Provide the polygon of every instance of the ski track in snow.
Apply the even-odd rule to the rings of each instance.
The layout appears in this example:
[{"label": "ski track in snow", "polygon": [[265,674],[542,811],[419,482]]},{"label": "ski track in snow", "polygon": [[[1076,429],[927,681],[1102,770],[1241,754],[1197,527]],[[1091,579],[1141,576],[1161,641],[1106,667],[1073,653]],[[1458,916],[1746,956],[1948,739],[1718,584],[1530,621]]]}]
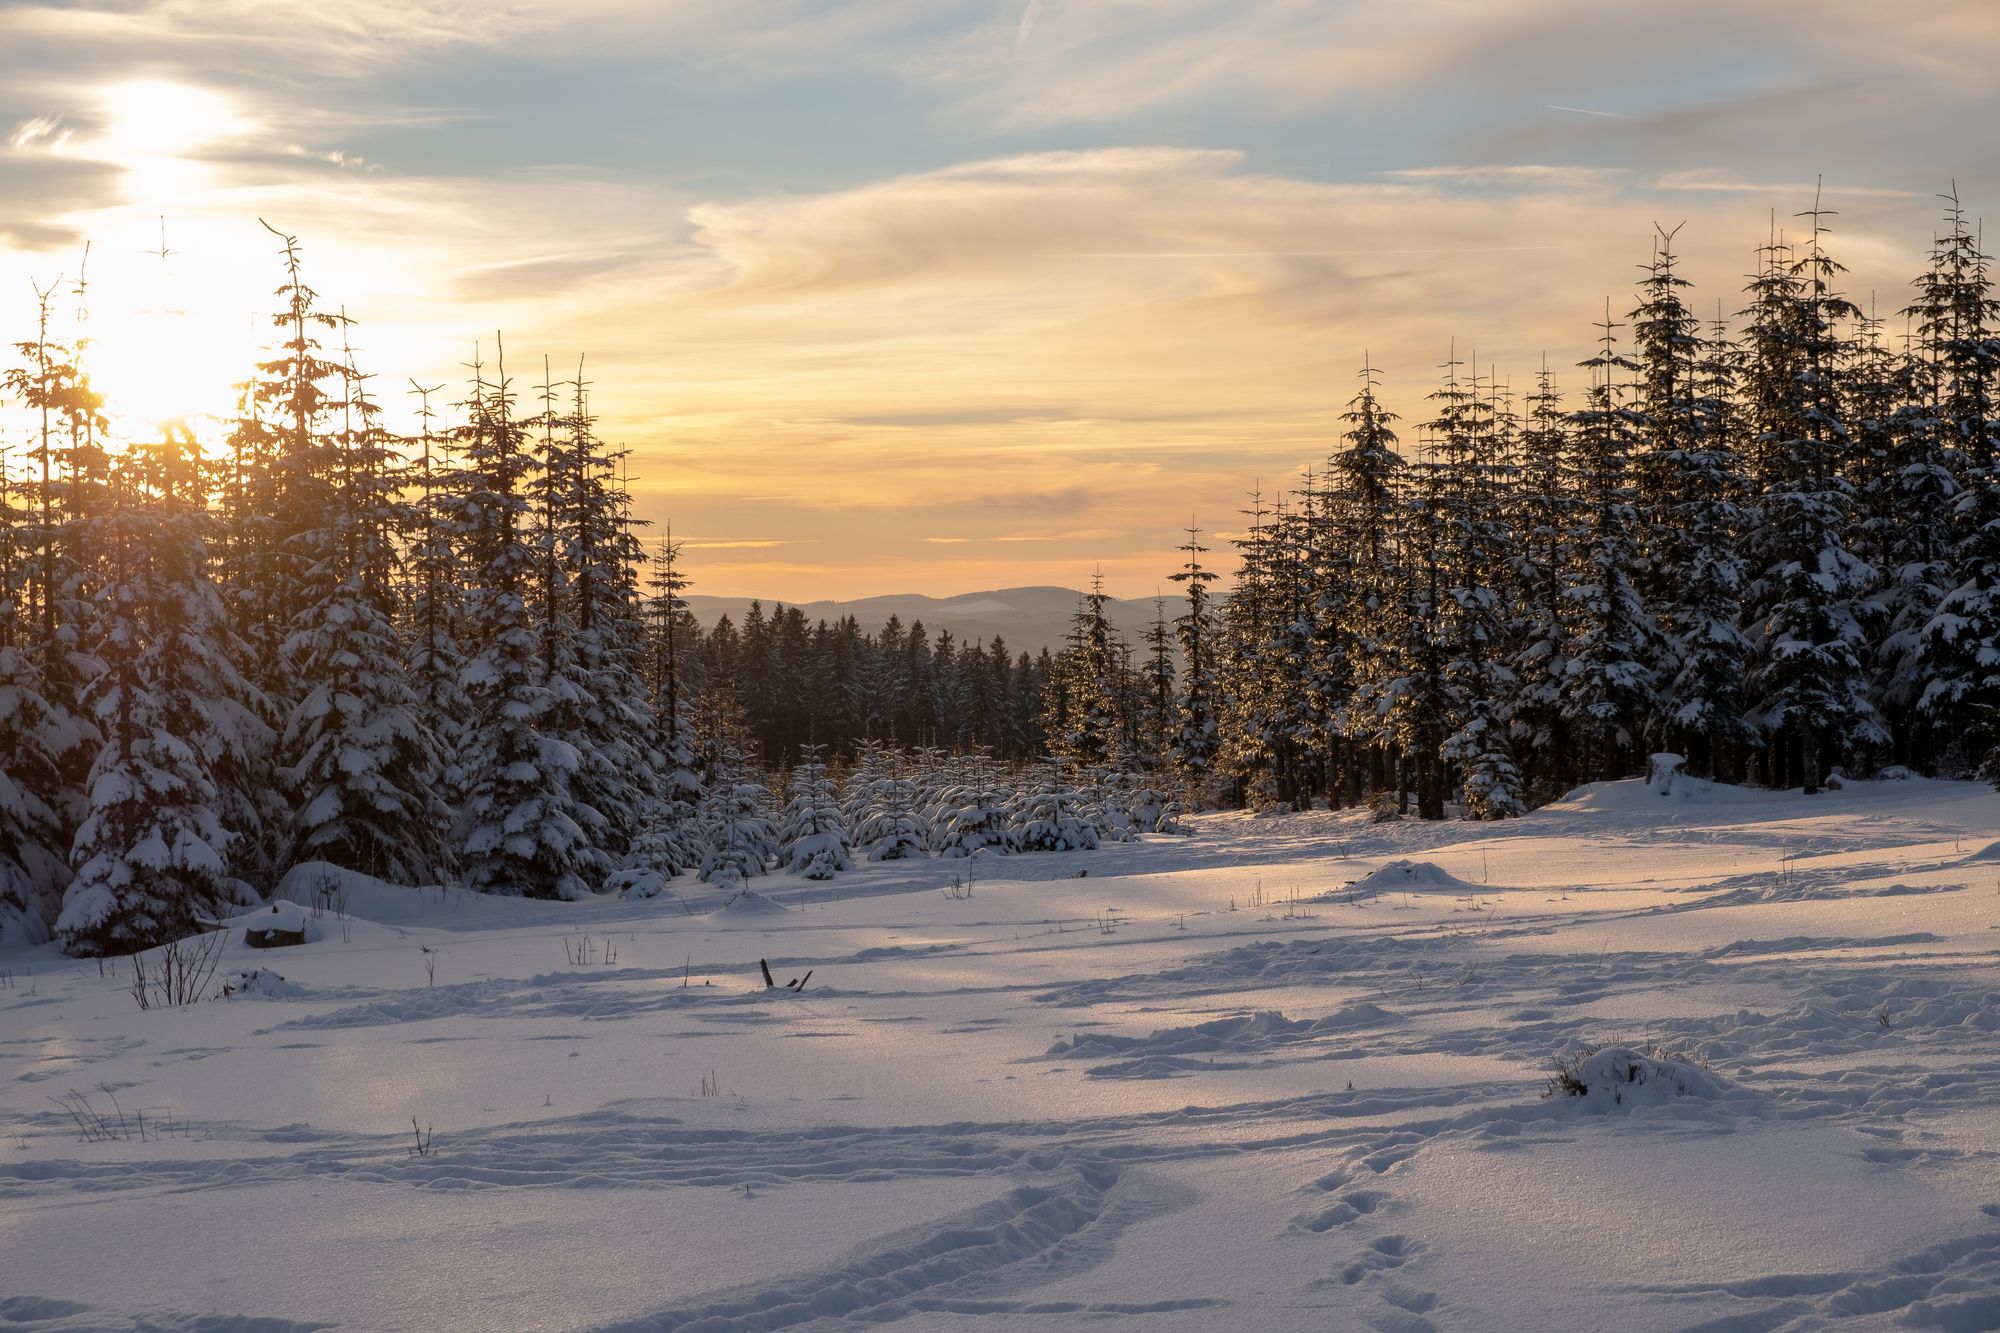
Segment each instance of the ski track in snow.
[{"label": "ski track in snow", "polygon": [[[1132,1328],[1490,1329],[1464,1236],[1435,1211],[1431,1163],[1527,1158],[1555,1172],[1581,1147],[1649,1144],[1699,1175],[1709,1149],[1739,1134],[1830,1133],[1863,1208],[1870,1179],[1936,1192],[1931,1232],[1861,1233],[1867,1262],[1723,1277],[1548,1286],[1549,1323],[1615,1309],[1622,1327],[1742,1332],[1840,1327],[2000,1328],[2000,1202],[1972,1202],[2000,1157],[2000,912],[1983,852],[2000,830],[1989,792],[1944,784],[1903,784],[1851,809],[1762,794],[1741,809],[1671,807],[1663,817],[1609,788],[1509,825],[1367,825],[1352,815],[1208,818],[1195,838],[991,863],[969,903],[939,899],[954,863],[902,864],[855,876],[851,893],[774,886],[794,911],[713,922],[666,901],[564,909],[438,905],[343,950],[332,940],[300,952],[306,995],[140,1015],[75,966],[37,954],[38,994],[0,989],[0,1135],[0,1247],[20,1257],[61,1209],[215,1197],[217,1226],[246,1191],[342,1187],[456,1198],[572,1191],[673,1199],[695,1211],[806,1189],[983,1181],[983,1201],[846,1242],[846,1253],[787,1263],[782,1228],[838,1226],[836,1218],[786,1218],[753,1277],[681,1290],[655,1276],[618,1294],[619,1314],[581,1313],[548,1326],[626,1330],[858,1329],[865,1326],[1059,1328],[1110,1320]],[[541,1061],[661,1047],[815,1083],[908,1040],[918,1066],[895,1066],[890,1101],[826,1087],[819,1095],[599,1096],[546,1076],[572,1109],[481,1119],[471,1103],[419,1154],[394,1120],[307,1122],[261,1115],[254,1082],[175,1138],[79,1145],[63,1091],[158,1107],[166,1083],[257,1060],[320,1060],[359,1040],[385,1061]],[[0,1328],[274,1332],[371,1325],[324,1311],[193,1312],[203,1301],[36,1289],[33,1266],[0,1254]],[[1581,1041],[1667,1048],[1712,1070],[1711,1093],[1609,1112],[1539,1095],[1553,1056]],[[541,971],[551,933],[594,930],[642,961]],[[417,931],[489,975],[411,986],[407,958]],[[944,1040],[979,1044],[978,1084],[926,1086]],[[814,975],[804,994],[747,988],[743,961],[763,955],[785,976]],[[1158,1236],[1184,1226],[1186,1272],[1138,1267]],[[1424,855],[1443,858],[1399,894],[1370,869]],[[1246,1280],[1230,1247],[1275,1256],[1267,1273]],[[1200,1186],[1218,1171],[1265,1184],[1220,1192]],[[1248,888],[1309,889],[1251,909]],[[440,1310],[409,1326],[458,1327]],[[951,1103],[993,1114],[927,1115]],[[1534,1300],[1533,1254],[1517,1280]]]}]

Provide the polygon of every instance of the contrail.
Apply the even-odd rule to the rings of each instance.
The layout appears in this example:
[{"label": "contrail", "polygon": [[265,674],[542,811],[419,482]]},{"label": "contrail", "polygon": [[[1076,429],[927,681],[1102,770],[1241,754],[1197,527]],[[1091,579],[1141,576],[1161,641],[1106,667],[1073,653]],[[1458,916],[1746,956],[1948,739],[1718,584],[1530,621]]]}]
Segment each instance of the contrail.
[{"label": "contrail", "polygon": [[1597,117],[1630,120],[1638,118],[1627,114],[1552,104],[1547,104],[1547,108],[1560,111]]}]

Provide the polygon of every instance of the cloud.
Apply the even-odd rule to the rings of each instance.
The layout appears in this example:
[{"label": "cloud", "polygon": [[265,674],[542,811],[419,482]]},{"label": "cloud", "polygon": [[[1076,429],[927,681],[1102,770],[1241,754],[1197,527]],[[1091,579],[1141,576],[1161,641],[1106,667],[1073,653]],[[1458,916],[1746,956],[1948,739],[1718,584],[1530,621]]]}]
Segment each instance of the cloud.
[{"label": "cloud", "polygon": [[36,151],[44,140],[30,140],[28,146],[0,149],[0,242],[26,252],[44,252],[78,243],[83,230],[72,218],[115,203],[120,197],[121,172],[109,165]]},{"label": "cloud", "polygon": [[1518,165],[1463,165],[1404,168],[1381,173],[1389,179],[1433,184],[1478,187],[1585,189],[1610,186],[1630,174],[1623,168],[1522,164]]},{"label": "cloud", "polygon": [[58,152],[66,145],[70,132],[64,128],[61,115],[44,114],[31,117],[20,122],[9,136],[7,144],[10,149],[20,150],[41,147]]},{"label": "cloud", "polygon": [[[1951,0],[1908,14],[1861,0],[1692,0],[1680,7],[1608,6],[1576,0],[1242,3],[1231,0],[770,0],[468,1],[110,0],[0,8],[0,318],[21,327],[26,275],[64,267],[79,239],[93,238],[94,329],[109,361],[124,313],[199,306],[213,318],[180,340],[247,363],[276,272],[259,214],[304,238],[313,285],[354,314],[367,368],[457,390],[477,344],[490,367],[499,328],[517,382],[586,353],[605,432],[630,444],[642,514],[706,533],[788,534],[700,548],[705,589],[782,595],[987,578],[1000,553],[1024,580],[1069,581],[1101,558],[1112,578],[1150,589],[1188,512],[1228,528],[1253,480],[1269,491],[1331,449],[1362,353],[1381,366],[1410,436],[1450,342],[1520,385],[1545,348],[1568,380],[1606,294],[1624,302],[1656,221],[1677,222],[1701,308],[1731,309],[1769,214],[1801,210],[1821,172],[1856,293],[1902,291],[1931,233],[1937,189],[1959,176],[1974,214],[2000,206],[1991,136],[2000,8]],[[229,129],[148,154],[118,148],[106,78],[194,88]],[[165,212],[175,256],[151,260]]]}]

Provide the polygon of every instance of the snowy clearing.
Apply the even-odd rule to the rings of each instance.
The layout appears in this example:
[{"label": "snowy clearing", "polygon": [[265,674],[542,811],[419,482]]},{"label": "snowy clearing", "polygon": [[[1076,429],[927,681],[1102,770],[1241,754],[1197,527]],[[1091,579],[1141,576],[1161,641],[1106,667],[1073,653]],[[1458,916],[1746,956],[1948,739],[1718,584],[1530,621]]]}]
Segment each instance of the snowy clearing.
[{"label": "snowy clearing", "polygon": [[[2000,799],[1986,786],[1914,780],[1796,793],[1605,784],[1506,824],[1368,823],[1359,813],[1198,817],[1188,838],[1152,836],[1091,851],[866,864],[823,884],[776,874],[732,904],[719,895],[550,903],[356,883],[311,917],[304,946],[250,950],[234,926],[213,980],[229,997],[140,1010],[126,963],[76,962],[46,946],[0,954],[0,1327],[25,1330],[560,1329],[1070,1329],[1087,1321],[1144,1330],[1993,1328],[2000,1325],[2000,914]],[[1543,1097],[1558,1058],[1581,1046],[1582,1095]]]}]

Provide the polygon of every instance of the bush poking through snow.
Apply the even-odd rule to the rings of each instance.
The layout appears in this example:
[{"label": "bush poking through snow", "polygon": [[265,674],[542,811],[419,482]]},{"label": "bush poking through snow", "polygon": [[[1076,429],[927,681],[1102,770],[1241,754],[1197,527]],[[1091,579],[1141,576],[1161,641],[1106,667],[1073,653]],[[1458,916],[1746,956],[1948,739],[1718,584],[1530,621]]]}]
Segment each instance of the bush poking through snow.
[{"label": "bush poking through snow", "polygon": [[1623,1046],[1600,1046],[1582,1043],[1558,1058],[1554,1071],[1547,1079],[1543,1099],[1576,1098],[1584,1101],[1586,1109],[1605,1112],[1615,1107],[1667,1104],[1685,1096],[1712,1100],[1726,1094],[1727,1086],[1702,1057],[1680,1048],[1660,1044],[1645,1050]]},{"label": "bush poking through snow", "polygon": [[202,999],[221,959],[227,935],[226,931],[215,930],[169,942],[153,950],[136,952],[130,958],[133,977],[130,992],[141,1010],[187,1005]]}]

